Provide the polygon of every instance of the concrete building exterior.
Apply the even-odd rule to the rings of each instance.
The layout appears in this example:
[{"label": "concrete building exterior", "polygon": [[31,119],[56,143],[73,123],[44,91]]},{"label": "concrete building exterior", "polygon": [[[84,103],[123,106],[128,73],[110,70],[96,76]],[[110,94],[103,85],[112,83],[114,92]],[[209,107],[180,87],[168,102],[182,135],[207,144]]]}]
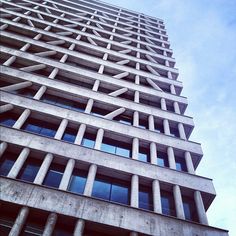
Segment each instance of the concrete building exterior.
[{"label": "concrete building exterior", "polygon": [[228,231],[209,226],[206,212],[216,195],[211,179],[197,175],[195,171],[203,155],[200,144],[189,140],[194,125],[192,117],[186,116],[187,99],[181,95],[183,85],[178,79],[178,74],[163,20],[94,0],[17,0],[11,1],[1,0],[1,76],[0,154],[0,235],[86,236],[121,236],[125,235],[138,236],[146,235],[167,236],[228,236]]}]

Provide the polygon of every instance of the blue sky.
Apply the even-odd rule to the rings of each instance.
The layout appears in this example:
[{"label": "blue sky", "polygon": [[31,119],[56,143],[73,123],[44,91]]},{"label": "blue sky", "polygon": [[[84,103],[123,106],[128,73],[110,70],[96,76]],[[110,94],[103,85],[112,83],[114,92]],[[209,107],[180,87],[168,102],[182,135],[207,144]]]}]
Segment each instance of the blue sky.
[{"label": "blue sky", "polygon": [[188,97],[189,105],[186,114],[193,117],[196,126],[190,140],[202,143],[204,156],[197,170],[197,174],[212,178],[217,192],[217,196],[208,211],[208,216],[210,225],[230,230],[230,236],[236,235],[236,142],[235,133],[236,135],[236,0],[104,0],[106,2],[140,12],[149,15],[158,17],[164,20],[177,64],[180,73],[179,80],[183,81],[184,88],[182,95]]}]

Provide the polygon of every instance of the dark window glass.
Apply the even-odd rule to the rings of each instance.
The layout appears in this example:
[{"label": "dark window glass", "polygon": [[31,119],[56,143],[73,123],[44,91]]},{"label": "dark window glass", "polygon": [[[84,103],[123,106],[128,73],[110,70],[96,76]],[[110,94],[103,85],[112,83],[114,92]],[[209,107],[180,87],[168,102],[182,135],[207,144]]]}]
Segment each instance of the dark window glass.
[{"label": "dark window glass", "polygon": [[110,200],[111,184],[110,182],[100,179],[96,179],[93,186],[92,196],[100,198],[107,200]]},{"label": "dark window glass", "polygon": [[111,199],[110,199],[111,201],[120,203],[128,205],[129,203],[129,190],[128,186],[115,183],[112,183],[111,195]]},{"label": "dark window glass", "polygon": [[152,192],[148,190],[148,189],[141,186],[139,192],[139,208],[150,210],[153,210],[153,203]]},{"label": "dark window glass", "polygon": [[37,92],[33,90],[28,88],[26,88],[22,89],[13,91],[13,93],[25,96],[26,97],[30,98],[34,97],[34,96],[36,93]]},{"label": "dark window glass", "polygon": [[120,116],[117,116],[113,119],[121,123],[129,125],[132,125],[132,118],[128,116],[122,115],[118,115]]},{"label": "dark window glass", "polygon": [[139,160],[145,162],[150,162],[150,157],[149,150],[145,148],[140,148],[139,152],[138,157]]},{"label": "dark window glass", "polygon": [[161,196],[162,212],[163,214],[168,215],[175,216],[175,208],[173,196],[171,193],[164,191],[161,192]]},{"label": "dark window glass", "polygon": [[[56,129],[55,131],[53,126],[51,126],[51,128],[49,124],[47,124],[48,127],[44,127],[41,129],[40,134],[48,137],[54,137],[56,133]],[[45,126],[46,126],[46,124],[44,124]]]},{"label": "dark window glass", "polygon": [[91,113],[92,114],[97,116],[101,116],[102,117],[108,114],[109,112],[110,114],[110,112],[97,106],[93,106]]},{"label": "dark window glass", "polygon": [[44,103],[55,104],[57,99],[55,96],[53,96],[48,94],[44,94],[42,98],[41,97],[41,101],[46,102]]},{"label": "dark window glass", "polygon": [[166,107],[168,111],[175,112],[173,104],[167,104]]},{"label": "dark window glass", "polygon": [[182,200],[183,198],[183,204],[185,217],[187,220],[194,221],[198,221],[198,218],[196,209],[195,204],[193,200],[187,197],[183,197]]},{"label": "dark window glass", "polygon": [[169,167],[168,161],[168,157],[166,153],[161,152],[157,152],[157,165],[164,167]]},{"label": "dark window glass", "polygon": [[75,193],[83,194],[86,182],[86,178],[87,174],[84,171],[80,170],[74,170],[70,180],[70,184],[69,185],[68,190]]},{"label": "dark window glass", "polygon": [[170,127],[170,134],[171,136],[179,138],[180,137],[178,129],[173,127]]},{"label": "dark window glass", "polygon": [[164,129],[162,124],[156,123],[155,124],[155,131],[159,133],[164,133]]},{"label": "dark window glass", "polygon": [[187,168],[186,164],[185,159],[178,157],[175,158],[176,164],[176,170],[180,171],[184,171],[187,172]]},{"label": "dark window glass", "polygon": [[18,118],[18,115],[14,114],[15,113],[6,112],[0,115],[0,124],[5,126],[12,127],[15,123]]},{"label": "dark window glass", "polygon": [[62,166],[56,164],[52,164],[49,169],[47,174],[44,180],[43,185],[45,185],[51,187],[58,188],[59,186],[63,175],[64,169]]},{"label": "dark window glass", "polygon": [[62,140],[69,142],[74,143],[77,133],[77,131],[75,130],[70,128],[66,128],[66,129],[62,137]]},{"label": "dark window glass", "polygon": [[7,176],[10,171],[16,160],[19,155],[20,154],[13,153],[6,151],[0,159],[0,175],[5,176]]},{"label": "dark window glass", "polygon": [[155,107],[160,108],[161,108],[161,105],[160,100],[152,101],[141,98],[140,98],[139,102],[142,104],[144,104]]},{"label": "dark window glass", "polygon": [[89,148],[93,148],[95,144],[95,142],[96,136],[93,134],[85,133],[84,137],[83,137],[81,145]]},{"label": "dark window glass", "polygon": [[22,168],[17,178],[25,181],[32,182],[33,182],[36,176],[41,165],[41,161],[34,159],[30,159],[29,157],[25,163]]},{"label": "dark window glass", "polygon": [[146,120],[140,120],[139,123],[139,127],[144,129],[148,129],[148,121]]}]

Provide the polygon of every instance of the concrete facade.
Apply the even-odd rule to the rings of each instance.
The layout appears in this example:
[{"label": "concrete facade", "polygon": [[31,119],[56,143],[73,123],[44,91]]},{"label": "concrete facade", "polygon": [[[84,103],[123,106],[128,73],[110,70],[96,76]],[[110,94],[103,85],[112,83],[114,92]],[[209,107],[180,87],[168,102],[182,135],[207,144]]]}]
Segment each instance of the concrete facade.
[{"label": "concrete facade", "polygon": [[178,74],[163,20],[97,1],[79,0],[39,0],[35,1],[27,0],[8,1],[2,0],[1,7],[1,69],[0,140],[0,229],[1,235],[69,235],[80,236],[119,235],[194,236],[198,235],[211,236],[227,236],[228,231],[209,226],[206,213],[216,194],[211,179],[196,174],[196,169],[203,155],[200,144],[189,140],[194,125],[192,117],[186,116],[187,98],[181,95],[183,84],[178,79]]}]

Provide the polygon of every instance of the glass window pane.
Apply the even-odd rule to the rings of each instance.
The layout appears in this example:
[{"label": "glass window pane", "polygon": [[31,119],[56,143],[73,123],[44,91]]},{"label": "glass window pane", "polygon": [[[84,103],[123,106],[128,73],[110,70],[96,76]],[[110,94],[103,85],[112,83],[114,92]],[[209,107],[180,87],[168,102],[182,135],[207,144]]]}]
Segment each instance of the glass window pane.
[{"label": "glass window pane", "polygon": [[68,133],[64,133],[63,138],[62,136],[62,140],[69,142],[74,143],[76,136]]},{"label": "glass window pane", "polygon": [[14,159],[5,159],[1,165],[0,168],[0,175],[5,176],[7,176],[13,165],[15,161]]},{"label": "glass window pane", "polygon": [[139,153],[138,156],[138,160],[145,162],[148,162],[148,158],[147,154],[143,153]]},{"label": "glass window pane", "polygon": [[93,148],[95,143],[95,141],[90,139],[84,138],[83,138],[82,142],[82,146],[84,146],[89,148]]},{"label": "glass window pane", "polygon": [[180,171],[187,171],[187,167],[184,159],[176,157],[175,159],[176,161],[176,169]]},{"label": "glass window pane", "polygon": [[40,134],[48,137],[54,137],[56,133],[56,131],[48,128],[42,128],[40,132]]},{"label": "glass window pane", "polygon": [[166,154],[161,152],[158,152],[157,155],[157,165],[164,167],[168,167],[169,166],[168,162],[168,158]]},{"label": "glass window pane", "polygon": [[35,133],[40,133],[41,127],[39,127],[39,126],[28,123],[26,123],[23,127],[24,130]]},{"label": "glass window pane", "polygon": [[151,192],[145,191],[141,191],[143,190],[139,191],[139,208],[150,210],[153,210],[152,196]]},{"label": "glass window pane", "polygon": [[102,151],[110,153],[115,154],[116,148],[115,146],[103,143],[102,142],[101,149]]},{"label": "glass window pane", "polygon": [[60,184],[64,170],[65,169],[61,166],[55,164],[51,166],[44,180],[43,185],[47,185],[46,186],[58,188]]},{"label": "glass window pane", "polygon": [[5,126],[12,127],[15,123],[17,121],[11,118],[3,118],[5,119],[1,119],[0,124],[4,125]]},{"label": "glass window pane", "polygon": [[110,199],[111,183],[101,180],[95,180],[92,193],[92,196],[108,200]]},{"label": "glass window pane", "polygon": [[173,197],[170,193],[165,192],[161,194],[161,200],[162,208],[162,212],[163,214],[175,216],[175,209]]},{"label": "glass window pane", "polygon": [[111,199],[109,200],[116,202],[124,204],[129,204],[129,189],[128,187],[116,184],[112,184],[111,197]]},{"label": "glass window pane", "polygon": [[68,189],[70,191],[76,193],[83,194],[86,182],[86,177],[84,176],[72,175]]},{"label": "glass window pane", "polygon": [[124,157],[130,157],[131,153],[132,152],[128,149],[123,148],[119,147],[117,147],[116,150],[116,154]]},{"label": "glass window pane", "polygon": [[60,98],[58,98],[56,102],[56,106],[57,105],[61,107],[70,109],[73,105],[73,102],[69,100]]}]

